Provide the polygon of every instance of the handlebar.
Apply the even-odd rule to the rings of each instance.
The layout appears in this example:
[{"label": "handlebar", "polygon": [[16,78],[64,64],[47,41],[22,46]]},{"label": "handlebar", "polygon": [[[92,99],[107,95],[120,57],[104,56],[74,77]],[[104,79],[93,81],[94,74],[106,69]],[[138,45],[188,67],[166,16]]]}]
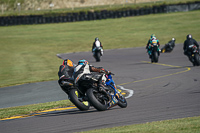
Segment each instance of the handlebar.
[{"label": "handlebar", "polygon": [[108,75],[116,75],[114,73],[110,72],[109,71]]}]

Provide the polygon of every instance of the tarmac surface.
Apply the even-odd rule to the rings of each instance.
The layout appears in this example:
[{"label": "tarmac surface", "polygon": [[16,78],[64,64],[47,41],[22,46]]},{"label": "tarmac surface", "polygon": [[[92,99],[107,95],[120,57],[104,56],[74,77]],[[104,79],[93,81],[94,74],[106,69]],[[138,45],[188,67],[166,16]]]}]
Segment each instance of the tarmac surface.
[{"label": "tarmac surface", "polygon": [[[51,133],[65,132],[65,133],[85,131],[96,129],[134,124],[156,121],[189,117],[198,116],[200,115],[200,67],[194,67],[187,57],[183,55],[182,44],[178,44],[171,53],[163,53],[160,55],[158,63],[151,63],[144,47],[136,48],[123,49],[105,50],[100,62],[95,62],[91,52],[70,53],[66,54],[58,54],[62,58],[68,58],[76,63],[81,59],[86,59],[91,64],[95,66],[101,66],[115,74],[113,77],[115,84],[134,91],[133,95],[127,99],[128,104],[127,108],[121,108],[117,106],[106,111],[98,111],[92,107],[87,111],[80,111],[76,108],[62,111],[57,111],[48,113],[41,115],[19,119],[0,121],[0,128],[2,133],[36,133],[42,133],[46,132]],[[67,98],[67,95],[61,90],[56,81],[47,81],[49,82],[44,82],[28,84],[3,88],[0,88],[0,108],[46,102],[52,101],[63,100]]]}]

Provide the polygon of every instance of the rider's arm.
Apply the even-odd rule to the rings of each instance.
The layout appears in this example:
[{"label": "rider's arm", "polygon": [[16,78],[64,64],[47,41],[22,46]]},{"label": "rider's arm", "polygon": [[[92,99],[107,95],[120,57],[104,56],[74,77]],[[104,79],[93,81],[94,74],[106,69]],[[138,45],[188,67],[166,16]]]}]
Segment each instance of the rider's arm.
[{"label": "rider's arm", "polygon": [[158,46],[160,46],[160,43],[158,39],[157,42]]},{"label": "rider's arm", "polygon": [[62,70],[63,70],[65,66],[63,65],[62,64],[59,68],[58,75],[59,79],[61,75],[62,77]]},{"label": "rider's arm", "polygon": [[109,71],[108,71],[101,67],[98,68],[93,66],[90,66],[90,71],[93,72],[97,72],[102,73],[109,74]]},{"label": "rider's arm", "polygon": [[147,50],[150,43],[150,40],[148,40],[148,42],[146,46],[146,48]]},{"label": "rider's arm", "polygon": [[184,43],[183,49],[185,52],[186,48],[186,40]]},{"label": "rider's arm", "polygon": [[194,42],[194,43],[197,47],[198,49],[199,47],[199,45],[195,39]]},{"label": "rider's arm", "polygon": [[100,46],[103,50],[103,46],[101,42],[100,41]]},{"label": "rider's arm", "polygon": [[95,47],[95,42],[94,41],[92,48],[92,52]]}]

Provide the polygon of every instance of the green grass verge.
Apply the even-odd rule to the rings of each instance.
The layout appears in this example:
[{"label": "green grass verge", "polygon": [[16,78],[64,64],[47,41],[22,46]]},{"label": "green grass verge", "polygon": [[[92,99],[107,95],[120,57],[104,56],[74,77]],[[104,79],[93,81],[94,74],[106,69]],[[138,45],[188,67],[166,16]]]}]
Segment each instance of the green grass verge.
[{"label": "green grass verge", "polygon": [[161,121],[144,123],[145,124],[137,124],[126,126],[117,127],[111,128],[102,129],[89,131],[83,132],[81,133],[199,133],[200,131],[200,116],[196,117],[194,117],[178,119]]},{"label": "green grass verge", "polygon": [[58,80],[57,74],[59,66],[62,62],[59,58],[56,57],[56,54],[61,53],[84,51],[90,51],[95,37],[99,37],[103,44],[105,49],[110,49],[125,48],[145,46],[151,34],[155,33],[161,44],[167,43],[173,36],[177,39],[176,43],[183,43],[187,34],[192,34],[195,39],[199,42],[200,30],[200,15],[199,17],[200,10],[197,11],[162,14],[154,14],[143,16],[132,17],[113,19],[67,23],[54,24],[34,25],[24,25],[18,26],[0,27],[0,57],[1,62],[0,69],[0,87],[2,87],[19,84],[51,80]]},{"label": "green grass verge", "polygon": [[65,107],[73,105],[69,100],[60,100],[62,101],[58,101],[43,103],[29,105],[21,106],[6,108],[0,108],[0,119],[7,118],[15,116],[24,115],[28,115],[32,113],[36,113],[42,111],[50,109],[59,108]]}]

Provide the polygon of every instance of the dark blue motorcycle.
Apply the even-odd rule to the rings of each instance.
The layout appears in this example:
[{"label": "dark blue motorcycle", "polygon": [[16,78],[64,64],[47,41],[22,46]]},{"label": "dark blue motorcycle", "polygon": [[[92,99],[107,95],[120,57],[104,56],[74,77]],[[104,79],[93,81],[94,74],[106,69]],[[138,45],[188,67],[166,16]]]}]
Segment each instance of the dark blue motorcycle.
[{"label": "dark blue motorcycle", "polygon": [[97,110],[102,111],[106,110],[117,105],[121,107],[122,108],[126,108],[127,106],[127,102],[124,96],[118,91],[114,82],[112,78],[111,73],[105,76],[107,76],[106,86],[105,88],[100,90],[99,88],[95,87],[89,88],[86,93],[88,98],[89,103],[97,109]]}]

